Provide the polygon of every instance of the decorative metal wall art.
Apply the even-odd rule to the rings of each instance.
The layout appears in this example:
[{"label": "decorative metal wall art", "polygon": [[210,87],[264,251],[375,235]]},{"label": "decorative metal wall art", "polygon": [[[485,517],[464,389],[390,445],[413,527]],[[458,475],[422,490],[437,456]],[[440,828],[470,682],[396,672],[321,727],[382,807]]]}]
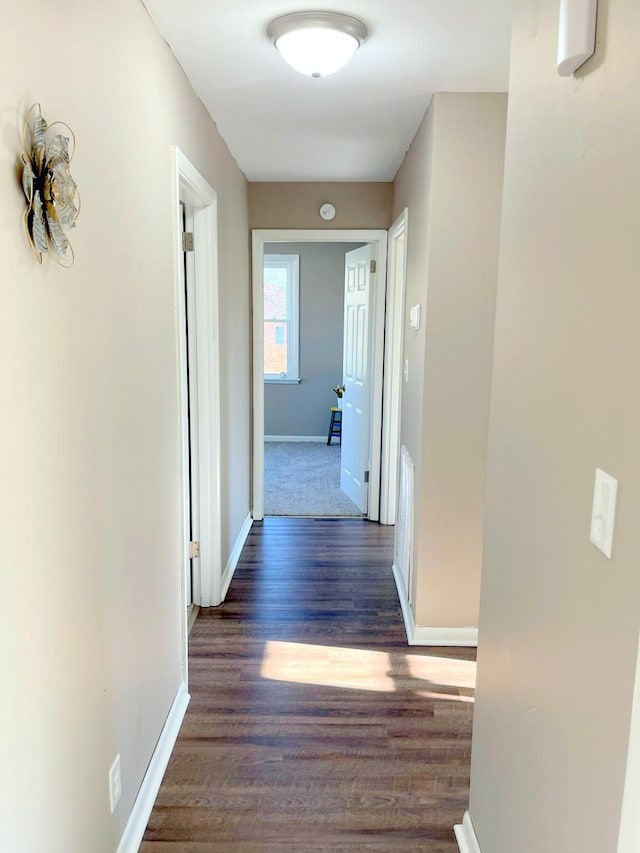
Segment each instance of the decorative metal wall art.
[{"label": "decorative metal wall art", "polygon": [[[23,166],[22,183],[27,202],[24,218],[27,236],[38,261],[42,263],[43,255],[50,252],[57,263],[68,268],[73,265],[74,255],[66,231],[74,227],[80,208],[77,186],[70,173],[70,164],[75,148],[75,137],[72,130],[63,121],[48,125],[41,113],[40,104],[34,104],[27,115],[23,132],[24,153],[22,157]],[[69,136],[53,132],[57,127],[67,129]],[[72,144],[71,153],[68,146],[71,140]]]}]

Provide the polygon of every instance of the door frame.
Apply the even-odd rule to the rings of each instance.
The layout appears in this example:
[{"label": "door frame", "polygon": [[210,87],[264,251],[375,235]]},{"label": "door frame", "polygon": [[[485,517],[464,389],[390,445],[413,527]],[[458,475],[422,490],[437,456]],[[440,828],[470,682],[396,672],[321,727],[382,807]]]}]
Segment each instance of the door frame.
[{"label": "door frame", "polygon": [[408,211],[406,207],[389,229],[386,306],[384,366],[384,397],[382,435],[382,458],[387,461],[385,468],[387,476],[382,479],[380,502],[380,523],[395,525],[397,506],[399,471],[401,409],[403,374],[402,362],[404,349],[405,309],[407,269]]},{"label": "door frame", "polygon": [[264,377],[263,322],[263,268],[265,243],[293,242],[337,243],[369,243],[375,246],[376,273],[373,305],[371,417],[369,519],[373,521],[379,520],[381,481],[381,470],[385,478],[389,460],[382,460],[382,406],[384,347],[384,326],[387,256],[387,231],[378,229],[254,229],[252,233],[253,353],[253,445],[252,449],[253,471],[252,516],[255,521],[264,518]]},{"label": "door frame", "polygon": [[639,850],[640,838],[640,816],[638,812],[638,804],[640,800],[640,637],[636,657],[635,677],[631,711],[631,718],[627,751],[627,757],[618,840],[617,853],[635,853]]},{"label": "door frame", "polygon": [[186,371],[186,310],[181,271],[183,263],[181,201],[193,211],[194,248],[193,269],[193,291],[197,307],[195,336],[197,349],[196,374],[198,406],[197,416],[199,492],[199,506],[193,510],[198,513],[200,540],[200,570],[193,575],[193,601],[195,605],[208,606],[220,603],[222,582],[221,554],[220,417],[220,359],[218,281],[217,194],[178,147],[172,146],[172,180],[174,272],[181,454],[180,484],[182,512],[181,614],[183,630],[183,667],[186,681],[187,641],[188,631],[186,605],[189,574],[189,458]]}]

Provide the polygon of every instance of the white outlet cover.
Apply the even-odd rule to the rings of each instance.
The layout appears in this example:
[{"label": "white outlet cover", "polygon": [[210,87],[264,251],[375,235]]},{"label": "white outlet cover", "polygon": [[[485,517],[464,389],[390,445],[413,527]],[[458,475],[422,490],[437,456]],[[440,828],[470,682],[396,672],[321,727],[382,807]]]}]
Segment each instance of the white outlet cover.
[{"label": "white outlet cover", "polygon": [[118,753],[109,771],[109,784],[110,806],[111,814],[113,814],[120,799],[122,791],[121,779],[120,756]]},{"label": "white outlet cover", "polygon": [[596,468],[590,535],[590,540],[607,558],[611,559],[613,540],[617,495],[618,481],[601,469]]}]

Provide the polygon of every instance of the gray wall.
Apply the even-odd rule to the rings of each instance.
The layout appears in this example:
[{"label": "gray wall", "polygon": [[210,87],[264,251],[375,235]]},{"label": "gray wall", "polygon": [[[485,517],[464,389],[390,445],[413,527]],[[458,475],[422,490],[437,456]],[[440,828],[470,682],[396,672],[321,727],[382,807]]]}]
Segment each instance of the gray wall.
[{"label": "gray wall", "polygon": [[300,254],[300,370],[301,382],[297,385],[278,385],[265,382],[265,435],[317,436],[328,433],[329,410],[336,400],[331,388],[342,381],[344,272],[344,254],[362,243],[265,243],[265,254]]},{"label": "gray wall", "polygon": [[[640,622],[640,494],[639,289],[640,251],[639,172],[640,6],[636,0],[599,0],[597,53],[573,78],[560,78],[555,67],[558,20],[558,0],[518,0],[513,28],[503,216],[490,424],[477,695],[473,740],[470,811],[483,853],[616,853]],[[597,465],[620,480],[612,560],[608,560],[589,541],[594,476]]]}]

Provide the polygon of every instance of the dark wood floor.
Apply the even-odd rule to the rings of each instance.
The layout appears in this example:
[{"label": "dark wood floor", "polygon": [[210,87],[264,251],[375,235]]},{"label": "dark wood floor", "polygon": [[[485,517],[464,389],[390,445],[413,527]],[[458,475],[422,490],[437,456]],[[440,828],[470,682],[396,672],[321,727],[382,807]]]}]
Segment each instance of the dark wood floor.
[{"label": "dark wood floor", "polygon": [[224,606],[201,612],[192,631],[190,649],[190,705],[141,847],[141,853],[203,853],[211,851],[355,851],[455,853],[452,825],[461,820],[468,798],[470,745],[475,675],[475,650],[408,648],[391,571],[392,530],[366,521],[269,518],[253,526]]}]

